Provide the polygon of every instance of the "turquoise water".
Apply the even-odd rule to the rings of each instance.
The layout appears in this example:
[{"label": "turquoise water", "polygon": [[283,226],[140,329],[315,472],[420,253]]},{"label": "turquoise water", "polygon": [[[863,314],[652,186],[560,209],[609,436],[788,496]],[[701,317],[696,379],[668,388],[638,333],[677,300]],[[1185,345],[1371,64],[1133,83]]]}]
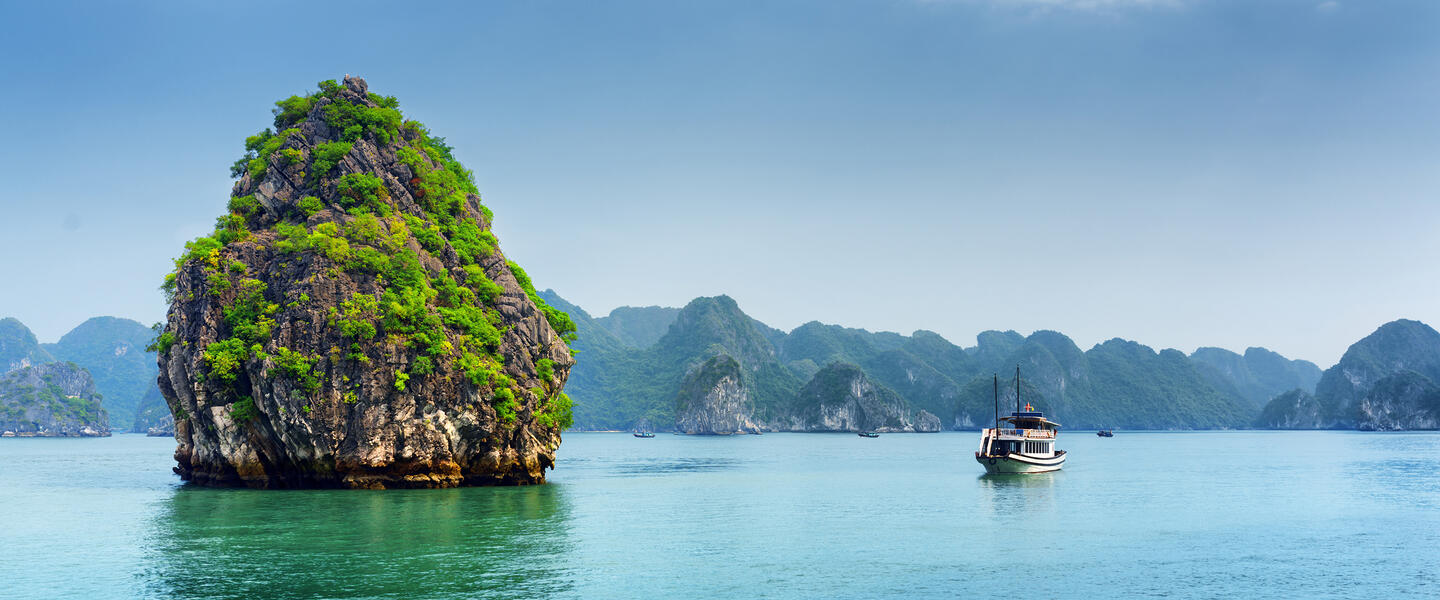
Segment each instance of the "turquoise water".
[{"label": "turquoise water", "polygon": [[646,441],[623,434],[566,434],[549,486],[401,491],[265,491],[200,489],[181,485],[169,471],[173,440],[127,435],[106,439],[0,439],[0,597],[373,598],[879,598],[1030,597],[1313,598],[1440,598],[1440,434],[1375,434],[1340,432],[1119,433],[1111,440],[1084,433],[1061,434],[1071,460],[1060,474],[986,478],[971,456],[978,433],[887,435],[871,440],[848,434],[781,434],[719,438],[662,435]]}]

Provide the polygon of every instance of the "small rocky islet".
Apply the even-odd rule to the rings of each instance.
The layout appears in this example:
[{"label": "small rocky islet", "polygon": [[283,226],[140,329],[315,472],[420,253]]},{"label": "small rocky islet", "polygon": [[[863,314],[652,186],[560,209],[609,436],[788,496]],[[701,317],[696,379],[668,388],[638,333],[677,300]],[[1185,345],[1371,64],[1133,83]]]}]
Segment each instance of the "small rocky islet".
[{"label": "small rocky islet", "polygon": [[37,365],[23,365],[0,376],[0,437],[102,437],[110,435],[109,417],[101,405],[101,397],[89,372],[73,362],[50,362]]},{"label": "small rocky islet", "polygon": [[570,417],[570,402],[563,390],[573,359],[566,342],[574,324],[539,298],[524,270],[505,258],[490,228],[493,216],[448,146],[419,123],[402,118],[396,99],[371,93],[363,79],[347,77],[341,82],[323,81],[318,92],[277,102],[273,127],[246,140],[246,154],[231,169],[238,182],[213,235],[190,242],[163,286],[172,304],[157,343],[160,391],[174,418],[176,472],[187,481],[214,486],[394,488],[543,483]]}]

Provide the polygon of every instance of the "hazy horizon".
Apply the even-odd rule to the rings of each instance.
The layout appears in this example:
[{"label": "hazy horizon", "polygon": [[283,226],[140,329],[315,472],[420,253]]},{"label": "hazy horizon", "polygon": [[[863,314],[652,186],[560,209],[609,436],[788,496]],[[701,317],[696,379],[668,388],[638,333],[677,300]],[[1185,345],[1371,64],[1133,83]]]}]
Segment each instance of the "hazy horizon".
[{"label": "hazy horizon", "polygon": [[347,10],[260,2],[241,12],[283,19],[237,18],[235,7],[157,3],[16,5],[0,28],[0,116],[11,141],[0,150],[4,180],[0,316],[15,316],[47,343],[94,315],[161,321],[166,308],[157,287],[186,240],[207,233],[229,197],[228,165],[243,152],[243,138],[269,126],[272,102],[349,72],[453,144],[495,214],[503,251],[545,287],[599,317],[622,305],[682,306],[694,297],[728,294],[752,317],[786,331],[811,320],[875,331],[931,330],[964,347],[982,330],[1060,330],[1084,349],[1116,336],[1160,349],[1263,347],[1325,367],[1380,324],[1401,318],[1440,324],[1440,80],[1440,6],[1430,2],[1106,0],[894,0],[734,6],[728,3],[497,3],[401,12],[362,2]]}]

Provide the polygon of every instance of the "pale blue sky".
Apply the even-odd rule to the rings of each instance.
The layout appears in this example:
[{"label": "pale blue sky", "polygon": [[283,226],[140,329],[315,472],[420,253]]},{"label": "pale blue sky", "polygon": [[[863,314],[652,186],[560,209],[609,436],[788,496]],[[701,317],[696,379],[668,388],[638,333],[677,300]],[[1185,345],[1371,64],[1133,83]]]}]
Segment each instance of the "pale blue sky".
[{"label": "pale blue sky", "polygon": [[537,281],[597,315],[619,305],[681,305],[694,296],[728,293],[756,318],[786,330],[811,319],[877,330],[931,329],[964,346],[982,329],[1059,329],[1085,348],[1116,335],[1161,348],[1264,346],[1329,367],[1354,340],[1395,317],[1440,324],[1440,5],[1430,1],[1110,1],[536,2],[292,5],[288,3],[15,3],[0,0],[0,207],[0,315],[16,315],[48,342],[94,314],[160,321],[165,308],[156,287],[185,240],[208,231],[229,195],[228,165],[241,153],[243,137],[269,125],[271,102],[347,73],[360,75],[454,145],[494,211],[502,245]]}]

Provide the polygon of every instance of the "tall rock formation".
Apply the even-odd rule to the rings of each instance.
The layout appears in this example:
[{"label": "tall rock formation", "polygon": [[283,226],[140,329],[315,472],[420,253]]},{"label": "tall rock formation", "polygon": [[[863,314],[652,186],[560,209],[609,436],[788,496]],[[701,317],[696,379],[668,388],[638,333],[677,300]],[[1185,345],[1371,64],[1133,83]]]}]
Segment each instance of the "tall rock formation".
[{"label": "tall rock formation", "polygon": [[1255,427],[1273,429],[1297,429],[1316,428],[1316,424],[1321,421],[1321,407],[1312,394],[1302,389],[1297,388],[1276,396],[1268,402],[1255,422]]},{"label": "tall rock formation", "polygon": [[[889,388],[872,382],[857,365],[837,362],[826,366],[808,383],[801,389],[791,412],[782,419],[780,428],[793,431],[848,431],[913,432],[917,430],[911,411],[903,398]],[[940,423],[937,417],[925,412],[921,419],[928,431],[938,431]]]},{"label": "tall rock formation", "polygon": [[751,400],[745,374],[738,361],[722,353],[695,367],[685,378],[677,396],[675,430],[688,434],[730,435],[758,432],[761,428],[754,420],[754,404]]},{"label": "tall rock formation", "polygon": [[238,181],[214,235],[191,242],[164,285],[173,301],[159,341],[159,385],[175,419],[177,474],[201,484],[260,487],[430,487],[542,483],[571,412],[562,390],[573,362],[564,337],[574,328],[568,317],[541,301],[524,271],[504,258],[469,172],[454,159],[448,146],[417,122],[403,120],[395,99],[370,93],[364,80],[347,77],[342,84],[322,81],[319,92],[277,102],[274,127],[246,140],[247,154],[231,168]]},{"label": "tall rock formation", "polygon": [[51,362],[12,370],[0,378],[0,435],[27,437],[94,437],[110,435],[108,416],[101,404],[101,395],[96,391],[93,380],[87,371],[74,363]]}]

